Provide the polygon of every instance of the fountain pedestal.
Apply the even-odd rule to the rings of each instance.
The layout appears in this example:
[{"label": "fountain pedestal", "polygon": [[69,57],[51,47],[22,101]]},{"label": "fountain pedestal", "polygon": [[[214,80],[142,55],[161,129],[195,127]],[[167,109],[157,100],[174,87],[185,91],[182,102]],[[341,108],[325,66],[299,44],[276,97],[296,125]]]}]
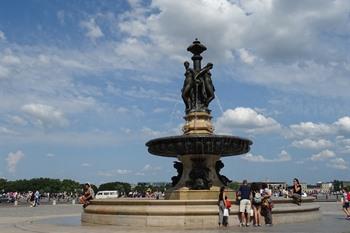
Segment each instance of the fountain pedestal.
[{"label": "fountain pedestal", "polygon": [[211,122],[212,117],[209,113],[205,112],[192,112],[188,114],[183,118],[186,120],[185,126],[184,124],[183,129],[184,135],[197,134],[213,134],[214,130],[214,128]]},{"label": "fountain pedestal", "polygon": [[[165,195],[165,199],[174,200],[195,200],[212,199],[216,199],[218,195],[220,188],[223,184],[218,175],[215,169],[215,165],[220,159],[220,155],[185,155],[181,156],[177,156],[183,165],[183,171],[180,179],[173,188],[166,191]],[[196,179],[192,179],[193,175],[193,170],[197,165],[199,172],[203,172],[208,174],[206,180],[204,180],[201,178]],[[207,189],[202,189],[202,187],[207,187]],[[190,189],[189,187],[194,187],[194,189]],[[203,176],[207,176],[204,173]]]}]

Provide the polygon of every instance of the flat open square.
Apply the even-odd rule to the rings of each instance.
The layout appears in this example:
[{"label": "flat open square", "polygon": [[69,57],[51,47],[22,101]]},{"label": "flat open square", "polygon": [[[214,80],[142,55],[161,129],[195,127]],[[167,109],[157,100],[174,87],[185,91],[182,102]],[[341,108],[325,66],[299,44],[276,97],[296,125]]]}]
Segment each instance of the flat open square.
[{"label": "flat open square", "polygon": [[350,221],[345,219],[340,203],[329,202],[327,203],[320,203],[322,216],[320,220],[305,223],[285,224],[281,224],[270,227],[258,227],[240,228],[237,226],[230,226],[227,228],[204,230],[206,229],[190,229],[168,228],[143,228],[121,227],[111,226],[89,225],[81,225],[80,220],[80,216],[82,209],[80,205],[55,205],[57,206],[45,205],[35,208],[23,207],[0,207],[0,233],[20,233],[29,232],[52,233],[88,233],[97,232],[101,233],[124,232],[136,233],[151,232],[167,232],[169,233],[182,232],[268,232],[330,232],[334,233],[341,232],[349,232]]}]

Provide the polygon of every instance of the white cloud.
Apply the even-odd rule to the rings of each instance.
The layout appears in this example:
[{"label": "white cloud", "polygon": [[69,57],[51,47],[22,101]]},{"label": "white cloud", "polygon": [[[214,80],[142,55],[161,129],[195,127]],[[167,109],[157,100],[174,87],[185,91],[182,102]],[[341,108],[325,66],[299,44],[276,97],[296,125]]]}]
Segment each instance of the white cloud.
[{"label": "white cloud", "polygon": [[238,107],[234,109],[229,109],[224,112],[222,116],[218,117],[215,125],[217,130],[221,132],[233,132],[236,128],[240,128],[244,129],[248,132],[253,133],[261,133],[274,131],[279,130],[281,126],[277,121],[270,117],[266,117],[263,115],[255,111],[254,109],[241,107]]},{"label": "white cloud", "polygon": [[26,120],[19,116],[11,116],[9,119],[10,122],[16,125],[24,126],[27,125],[28,122]]},{"label": "white cloud", "polygon": [[147,127],[143,127],[141,130],[142,135],[146,136],[147,137],[158,137],[164,135],[164,132],[158,131],[152,129]]},{"label": "white cloud", "polygon": [[153,166],[149,164],[146,164],[140,171],[135,173],[135,175],[140,176],[145,176],[147,174],[151,174],[155,175],[156,174],[163,169],[159,166]]},{"label": "white cloud", "polygon": [[346,116],[344,117],[343,117],[337,120],[334,124],[338,129],[341,132],[350,133],[350,117]]},{"label": "white cloud", "polygon": [[47,153],[46,156],[46,157],[50,158],[55,157],[55,154],[51,153]]},{"label": "white cloud", "polygon": [[0,66],[0,79],[3,78],[7,78],[9,76],[10,72],[11,71],[7,68],[1,65]]},{"label": "white cloud", "polygon": [[169,110],[166,108],[162,108],[158,107],[153,109],[153,113],[163,113]]},{"label": "white cloud", "polygon": [[[144,42],[140,39],[134,38],[128,38],[121,42],[117,44],[114,50],[115,54],[118,55],[119,60],[119,64],[124,67],[130,69],[134,69],[143,68],[143,69],[150,65],[150,62],[154,61],[155,62],[161,62],[161,55],[159,49],[155,48],[150,44]],[[150,53],[152,55],[150,58]]]},{"label": "white cloud", "polygon": [[20,59],[17,57],[13,55],[10,54],[8,55],[3,56],[3,58],[1,60],[2,63],[6,65],[17,65],[21,63]]},{"label": "white cloud", "polygon": [[348,163],[342,158],[337,158],[330,160],[327,164],[327,166],[333,168],[341,170],[345,170],[348,169]]},{"label": "white cloud", "polygon": [[292,142],[292,146],[299,148],[306,149],[323,149],[328,148],[333,146],[332,142],[328,140],[322,139],[317,140],[307,139],[302,139],[304,140],[294,141]]},{"label": "white cloud", "polygon": [[320,153],[312,155],[310,158],[312,161],[323,161],[323,160],[335,157],[336,155],[333,151],[329,150],[324,150],[320,152]]},{"label": "white cloud", "polygon": [[59,10],[61,11],[58,11],[56,15],[57,15],[57,19],[58,19],[61,25],[64,25],[65,21],[65,14],[64,10]]},{"label": "white cloud", "polygon": [[162,170],[162,168],[158,166],[153,166],[149,164],[147,164],[140,170],[143,172],[153,172]]},{"label": "white cloud", "polygon": [[113,177],[122,175],[126,175],[132,173],[132,170],[124,169],[115,169],[117,170],[104,171],[100,171],[96,174],[99,176],[109,177]]},{"label": "white cloud", "polygon": [[302,123],[291,125],[289,126],[290,130],[287,134],[288,137],[295,137],[299,138],[308,137],[318,137],[333,134],[336,132],[336,129],[331,125],[326,124],[322,123],[304,122],[300,122]]},{"label": "white cloud", "polygon": [[2,41],[6,40],[6,38],[4,32],[3,33],[0,29],[0,41],[1,41],[4,40]]},{"label": "white cloud", "polygon": [[20,150],[16,151],[18,152],[10,152],[7,156],[6,158],[8,171],[11,173],[15,173],[17,165],[24,157],[24,153]]},{"label": "white cloud", "polygon": [[346,154],[350,153],[350,138],[347,138],[343,136],[337,136],[336,139],[336,146],[338,150],[340,153],[344,153]]},{"label": "white cloud", "polygon": [[94,41],[99,38],[104,36],[104,35],[100,28],[96,23],[94,18],[92,18],[88,21],[83,21],[80,23],[81,27],[85,28],[87,31],[86,36],[90,38],[93,42]]},{"label": "white cloud", "polygon": [[81,166],[84,167],[91,167],[91,164],[89,163],[82,163]]},{"label": "white cloud", "polygon": [[[253,0],[234,1],[224,0],[211,1],[203,0],[182,2],[184,1],[154,0],[149,7],[144,4],[131,4],[131,10],[123,15],[118,23],[120,30],[130,35],[124,41],[134,40],[140,45],[140,39],[148,42],[141,46],[129,46],[130,50],[135,49],[131,54],[125,54],[129,59],[135,56],[135,52],[141,53],[142,58],[150,50],[155,54],[171,54],[170,58],[175,59],[183,58],[184,52],[177,49],[185,46],[197,36],[208,48],[207,57],[215,62],[228,63],[233,73],[232,77],[244,81],[282,90],[302,92],[314,95],[339,96],[349,96],[350,82],[347,77],[350,64],[347,53],[348,48],[346,39],[349,35],[350,27],[348,23],[348,11],[350,3],[346,1],[325,1],[315,4],[311,1],[292,3],[285,1],[263,1]],[[325,37],[319,35],[335,35]],[[240,58],[235,60],[235,54]]]},{"label": "white cloud", "polygon": [[278,156],[276,157],[278,158],[268,159],[261,155],[253,155],[252,153],[248,153],[248,154],[242,156],[241,158],[248,161],[253,162],[266,162],[270,163],[277,162],[286,162],[291,160],[292,159],[290,155],[284,150],[282,150]]},{"label": "white cloud", "polygon": [[249,64],[253,64],[256,58],[254,55],[253,55],[247,50],[243,48],[242,48],[238,50],[239,52],[240,59],[245,63]]},{"label": "white cloud", "polygon": [[15,131],[7,128],[5,127],[1,127],[0,125],[0,133],[4,135],[13,136],[17,136],[18,134],[19,133]]},{"label": "white cloud", "polygon": [[48,105],[38,104],[27,104],[21,107],[22,111],[23,111],[31,116],[35,119],[35,123],[36,123],[42,126],[49,126],[54,125],[63,126],[67,126],[69,122],[68,121],[65,117],[63,113],[59,110],[53,107]]}]

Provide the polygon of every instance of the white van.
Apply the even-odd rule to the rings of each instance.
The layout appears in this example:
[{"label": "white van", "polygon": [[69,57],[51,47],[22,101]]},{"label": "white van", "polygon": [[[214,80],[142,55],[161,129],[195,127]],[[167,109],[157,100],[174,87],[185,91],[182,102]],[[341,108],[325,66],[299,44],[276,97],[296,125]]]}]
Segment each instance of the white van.
[{"label": "white van", "polygon": [[115,191],[98,191],[95,197],[97,199],[115,198],[118,198],[119,196],[119,192],[114,190]]}]

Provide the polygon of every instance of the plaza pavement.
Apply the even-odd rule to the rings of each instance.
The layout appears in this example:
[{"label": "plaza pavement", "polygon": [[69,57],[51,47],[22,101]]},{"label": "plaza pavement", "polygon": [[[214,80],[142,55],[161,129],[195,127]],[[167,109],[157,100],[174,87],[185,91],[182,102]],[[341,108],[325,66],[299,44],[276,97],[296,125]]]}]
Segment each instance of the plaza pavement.
[{"label": "plaza pavement", "polygon": [[240,228],[237,226],[229,226],[228,228],[200,229],[179,229],[151,228],[139,228],[108,226],[86,225],[80,225],[80,215],[83,208],[79,205],[68,205],[68,204],[52,206],[53,205],[45,205],[33,208],[22,206],[14,207],[0,206],[0,233],[88,233],[117,233],[121,232],[134,233],[147,233],[151,232],[160,233],[172,233],[191,232],[193,233],[238,232],[312,232],[337,233],[350,232],[350,220],[345,219],[341,209],[340,203],[330,202],[320,203],[322,216],[320,220],[305,223],[285,224],[275,225],[271,227],[258,227]]}]

